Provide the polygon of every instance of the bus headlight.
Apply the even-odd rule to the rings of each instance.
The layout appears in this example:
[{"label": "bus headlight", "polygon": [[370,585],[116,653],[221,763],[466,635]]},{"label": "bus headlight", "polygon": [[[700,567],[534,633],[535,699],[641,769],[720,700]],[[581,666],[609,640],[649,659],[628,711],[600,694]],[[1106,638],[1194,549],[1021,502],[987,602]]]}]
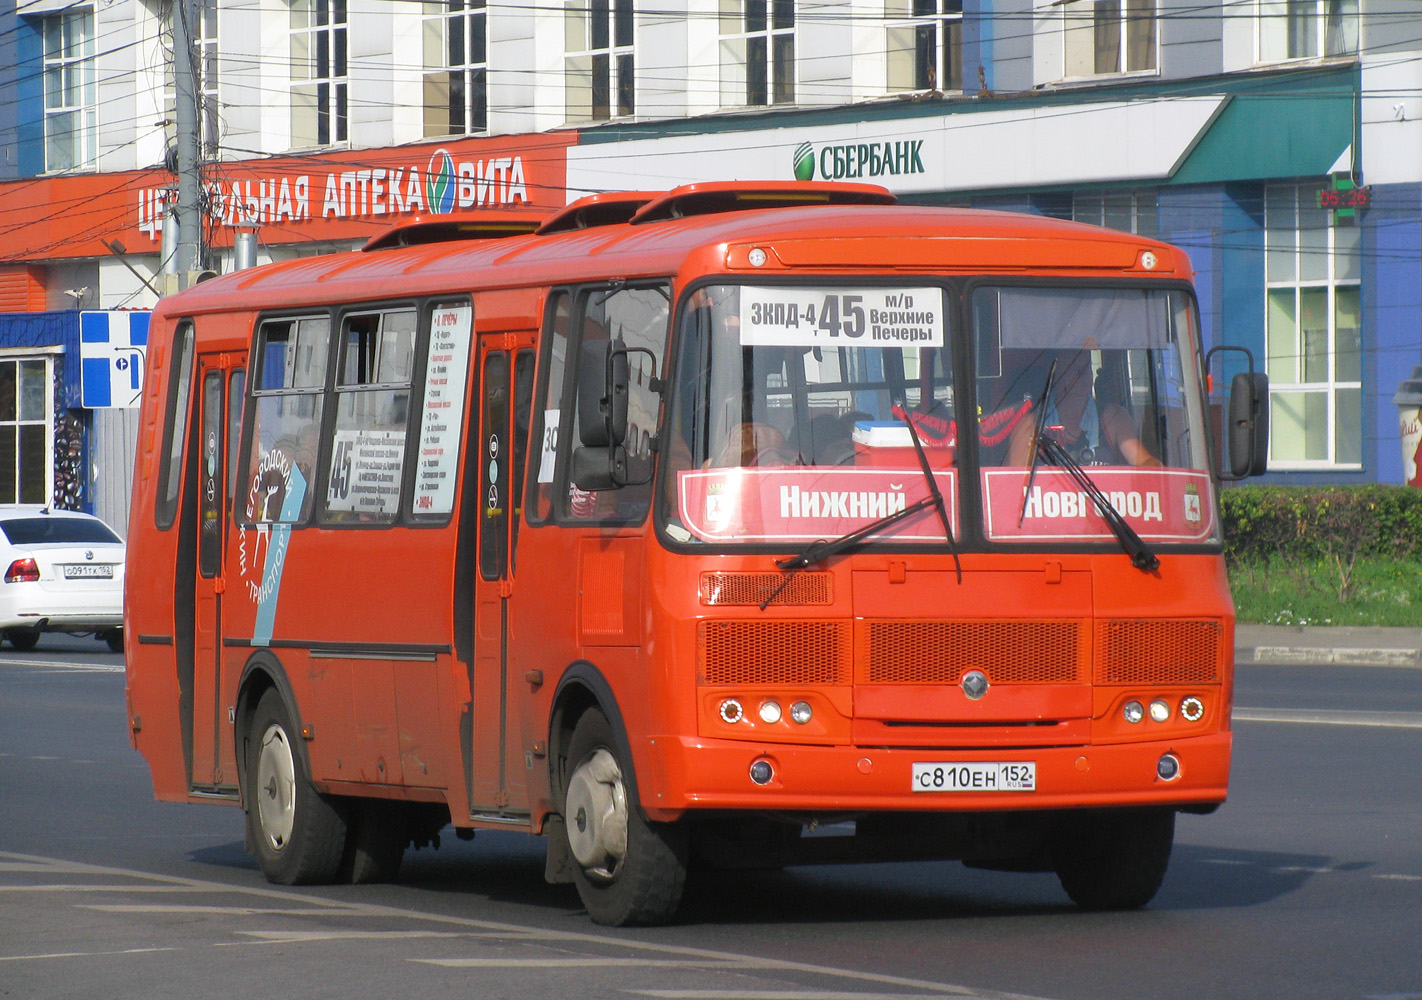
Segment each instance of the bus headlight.
[{"label": "bus headlight", "polygon": [[778,702],[772,700],[763,702],[759,708],[759,716],[762,722],[768,725],[772,725],[778,723],[782,716],[782,709]]},{"label": "bus headlight", "polygon": [[1162,699],[1156,699],[1151,702],[1150,709],[1150,715],[1153,721],[1159,723],[1167,722],[1171,714],[1171,709],[1169,703]]},{"label": "bus headlight", "polygon": [[800,701],[793,704],[790,708],[790,717],[793,722],[802,725],[806,724],[811,720],[813,713],[811,705],[808,702]]},{"label": "bus headlight", "polygon": [[728,698],[721,703],[719,714],[723,721],[729,724],[734,724],[740,721],[744,715],[744,711],[740,702],[736,699],[732,698]]},{"label": "bus headlight", "polygon": [[1139,701],[1132,700],[1126,703],[1123,708],[1123,716],[1126,722],[1134,725],[1142,721],[1144,714],[1144,709],[1142,705]]}]

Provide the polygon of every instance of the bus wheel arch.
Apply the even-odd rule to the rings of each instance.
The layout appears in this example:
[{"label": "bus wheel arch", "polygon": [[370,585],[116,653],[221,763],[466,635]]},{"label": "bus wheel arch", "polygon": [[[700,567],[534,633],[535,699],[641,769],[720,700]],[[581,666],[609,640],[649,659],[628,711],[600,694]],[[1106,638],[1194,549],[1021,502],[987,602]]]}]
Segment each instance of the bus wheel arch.
[{"label": "bus wheel arch", "polygon": [[318,792],[312,780],[309,760],[301,733],[300,717],[280,663],[272,655],[259,653],[248,662],[239,691],[236,734],[247,849],[255,856],[266,879],[277,884],[319,884],[333,882],[339,877],[348,833],[347,814],[341,799]]},{"label": "bus wheel arch", "polygon": [[592,664],[581,662],[568,669],[556,692],[550,728],[552,788],[559,819],[549,824],[550,881],[568,881],[553,877],[557,866],[566,867],[592,920],[604,925],[653,924],[669,921],[679,907],[687,870],[688,838],[684,823],[652,823],[640,806],[630,749],[617,707],[605,679]]}]

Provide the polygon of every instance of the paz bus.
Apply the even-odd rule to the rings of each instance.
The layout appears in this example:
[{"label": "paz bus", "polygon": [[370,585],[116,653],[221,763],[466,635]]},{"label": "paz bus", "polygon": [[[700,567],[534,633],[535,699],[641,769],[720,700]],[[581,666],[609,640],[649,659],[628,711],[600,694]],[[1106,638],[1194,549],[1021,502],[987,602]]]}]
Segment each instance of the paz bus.
[{"label": "paz bus", "polygon": [[1152,899],[1166,871],[1177,812],[1211,812],[1226,798],[1231,746],[1233,611],[1222,555],[1218,481],[1262,471],[1266,381],[1251,370],[1234,376],[1226,417],[1212,425],[1190,267],[1183,251],[1134,235],[1012,213],[905,206],[870,184],[740,182],[589,196],[545,217],[493,215],[415,220],[375,237],[360,251],[287,261],[218,277],[163,300],[152,319],[128,546],[125,634],[129,731],[162,800],[229,803],[246,811],[246,842],[267,879],[283,884],[394,879],[406,850],[493,828],[546,836],[548,881],[574,884],[592,921],[613,925],[672,919],[691,867],[761,867],[869,859],[933,858],[1004,870],[1056,872],[1067,895],[1086,908],[1136,908]]}]

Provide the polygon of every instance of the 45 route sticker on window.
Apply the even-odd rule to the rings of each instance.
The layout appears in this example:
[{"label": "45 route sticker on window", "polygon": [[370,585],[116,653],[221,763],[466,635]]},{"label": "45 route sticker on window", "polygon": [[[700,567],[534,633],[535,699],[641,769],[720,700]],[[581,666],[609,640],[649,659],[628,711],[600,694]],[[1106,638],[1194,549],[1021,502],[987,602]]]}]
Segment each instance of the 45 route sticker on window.
[{"label": "45 route sticker on window", "polygon": [[940,289],[928,287],[910,288],[809,288],[744,286],[740,290],[740,343],[745,346],[943,347],[944,343],[943,295]]}]

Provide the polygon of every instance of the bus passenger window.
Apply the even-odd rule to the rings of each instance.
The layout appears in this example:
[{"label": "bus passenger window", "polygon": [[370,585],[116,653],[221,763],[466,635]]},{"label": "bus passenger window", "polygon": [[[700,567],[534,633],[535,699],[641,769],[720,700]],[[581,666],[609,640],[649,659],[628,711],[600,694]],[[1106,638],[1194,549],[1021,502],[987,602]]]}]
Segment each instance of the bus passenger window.
[{"label": "bus passenger window", "polygon": [[245,500],[239,506],[243,523],[300,523],[308,519],[315,482],[329,336],[329,320],[326,315],[265,321],[259,329],[257,340],[257,370],[253,394],[254,420],[248,455]]},{"label": "bus passenger window", "polygon": [[187,431],[190,406],[189,396],[193,371],[193,324],[186,320],[180,326],[176,335],[173,356],[175,360],[170,372],[169,395],[165,428],[164,450],[160,459],[160,485],[155,512],[155,520],[158,527],[164,529],[171,527],[176,517],[183,456],[187,441]]},{"label": "bus passenger window", "polygon": [[[652,441],[655,435],[661,399],[651,388],[652,379],[660,375],[668,332],[669,291],[663,286],[595,290],[580,296],[578,323],[582,342],[612,338],[621,341],[628,349],[643,349],[628,354],[629,386],[626,449],[629,485],[617,489],[592,492],[582,490],[569,480],[562,494],[561,514],[566,518],[640,521],[646,514],[651,504]],[[567,448],[581,441],[577,424],[577,406],[574,400],[565,412],[565,422],[570,424]]]},{"label": "bus passenger window", "polygon": [[404,479],[416,322],[415,309],[400,309],[349,315],[342,319],[335,396],[336,411],[329,454],[330,465],[323,505],[323,519],[329,523],[390,524],[398,516]]}]

